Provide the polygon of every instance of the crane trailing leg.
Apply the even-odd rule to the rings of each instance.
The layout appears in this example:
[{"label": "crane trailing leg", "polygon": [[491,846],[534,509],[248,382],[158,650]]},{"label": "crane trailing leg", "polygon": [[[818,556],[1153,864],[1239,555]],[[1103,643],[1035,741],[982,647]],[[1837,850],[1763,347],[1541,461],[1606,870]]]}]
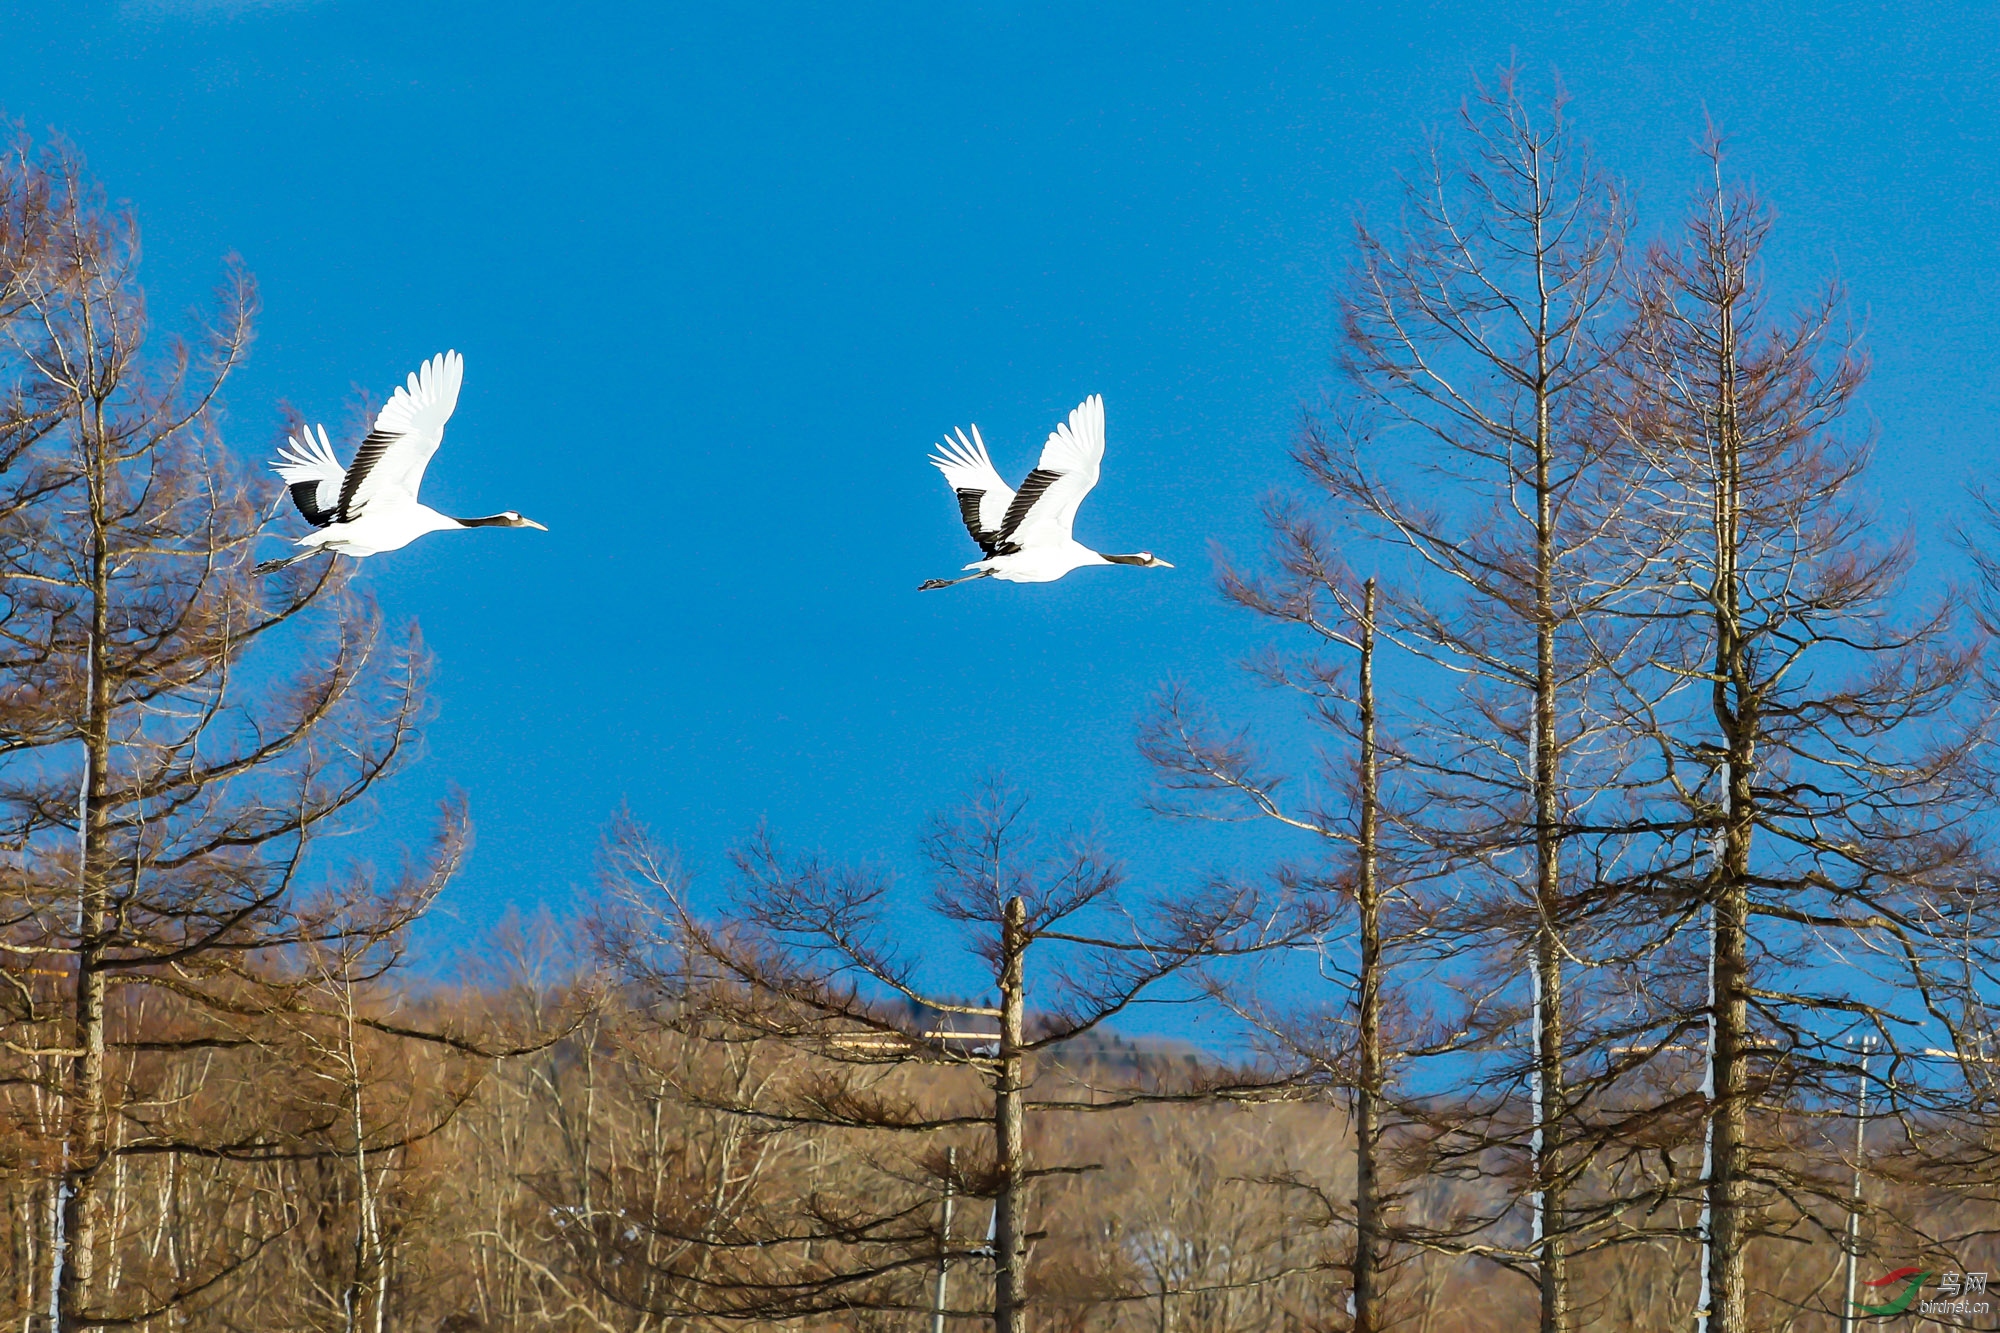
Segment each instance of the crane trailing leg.
[{"label": "crane trailing leg", "polygon": [[326,548],[317,546],[285,558],[262,562],[255,567],[253,573],[260,575],[273,573],[320,554],[327,553]]},{"label": "crane trailing leg", "polygon": [[987,570],[953,579],[929,579],[919,585],[918,591],[933,590],[952,586],[964,582],[992,576],[993,571]]}]

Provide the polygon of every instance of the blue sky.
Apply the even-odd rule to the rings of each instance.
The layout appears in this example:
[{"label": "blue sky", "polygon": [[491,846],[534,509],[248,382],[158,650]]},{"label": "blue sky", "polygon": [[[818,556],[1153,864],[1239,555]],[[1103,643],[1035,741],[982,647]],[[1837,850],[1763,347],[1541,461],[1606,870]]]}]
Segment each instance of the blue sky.
[{"label": "blue sky", "polygon": [[[1842,276],[1877,363],[1865,401],[1879,432],[1884,515],[1929,531],[1991,455],[2000,324],[2000,122],[1993,93],[2000,11],[1989,6],[1612,4],[681,6],[110,0],[26,7],[0,22],[0,107],[33,130],[68,134],[143,224],[152,309],[164,323],[204,296],[231,250],[258,274],[265,309],[255,358],[229,392],[233,441],[263,452],[282,398],[337,427],[355,385],[382,394],[433,351],[463,351],[466,388],[425,497],[450,513],[519,508],[552,530],[444,535],[369,562],[364,578],[393,620],[418,618],[438,658],[438,714],[425,757],[386,801],[381,859],[447,782],[470,792],[480,843],[448,905],[475,926],[510,904],[561,903],[588,878],[599,828],[622,800],[706,865],[761,818],[795,843],[910,865],[924,816],[996,766],[1039,795],[1045,819],[1098,822],[1144,877],[1164,883],[1269,847],[1162,827],[1139,809],[1148,778],[1131,742],[1152,691],[1169,678],[1224,692],[1259,632],[1214,597],[1208,551],[1254,547],[1257,498],[1286,479],[1285,445],[1327,380],[1330,299],[1358,210],[1388,217],[1404,156],[1510,53],[1539,79],[1559,71],[1585,135],[1639,197],[1645,234],[1670,221],[1699,176],[1691,145],[1710,115],[1781,218],[1769,261],[1782,286]],[[1050,425],[1089,392],[1106,395],[1110,442],[1102,481],[1078,519],[1082,541],[1173,559],[1176,571],[1088,570],[1044,588],[983,583],[919,597],[914,585],[971,557],[926,450],[948,427],[978,421],[1004,473],[1025,472]]]}]

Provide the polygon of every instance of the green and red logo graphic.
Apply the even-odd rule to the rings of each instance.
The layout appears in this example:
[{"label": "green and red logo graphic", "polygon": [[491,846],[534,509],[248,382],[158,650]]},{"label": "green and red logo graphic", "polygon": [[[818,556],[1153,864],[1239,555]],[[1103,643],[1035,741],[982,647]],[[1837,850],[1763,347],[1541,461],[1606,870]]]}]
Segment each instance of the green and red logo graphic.
[{"label": "green and red logo graphic", "polygon": [[1869,1281],[1866,1285],[1872,1289],[1886,1288],[1898,1282],[1907,1280],[1907,1286],[1887,1303],[1879,1305],[1856,1304],[1855,1308],[1858,1313],[1870,1316],[1888,1316],[1902,1313],[1916,1300],[1925,1281],[1934,1275],[1934,1270],[1924,1270],[1913,1265],[1895,1270],[1881,1278]]}]

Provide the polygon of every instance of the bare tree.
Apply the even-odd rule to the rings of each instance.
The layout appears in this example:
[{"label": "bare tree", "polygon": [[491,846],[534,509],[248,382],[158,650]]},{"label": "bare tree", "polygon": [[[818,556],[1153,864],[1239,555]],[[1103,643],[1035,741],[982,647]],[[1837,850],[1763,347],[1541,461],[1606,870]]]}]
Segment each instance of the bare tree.
[{"label": "bare tree", "polygon": [[[1836,286],[1791,318],[1771,317],[1758,263],[1770,216],[1752,194],[1724,183],[1720,139],[1708,142],[1714,180],[1689,214],[1681,241],[1650,255],[1648,312],[1635,347],[1631,433],[1652,467],[1653,520],[1675,543],[1656,565],[1657,667],[1690,687],[1646,720],[1666,800],[1651,877],[1666,920],[1699,928],[1700,942],[1683,955],[1706,969],[1703,1050],[1699,1327],[1725,1333],[1753,1327],[1748,1266],[1756,1234],[1815,1220],[1796,1211],[1815,1196],[1834,1212],[1847,1175],[1765,1113],[1839,1111],[1853,1073],[1837,1039],[1866,1028],[1888,1046],[1890,1098],[1916,1134],[1968,1075],[1956,1057],[1927,1072],[1923,1048],[1960,1048],[1962,1019],[1939,1002],[1956,988],[1952,923],[1978,865],[1968,761],[1984,743],[1984,724],[1964,706],[1979,663],[1978,645],[1955,632],[1951,598],[1911,604],[1911,543],[1875,541],[1873,516],[1854,496],[1869,450],[1838,429],[1865,375],[1865,360],[1841,337]],[[1654,1049],[1668,1061],[1687,1019],[1675,1015]]]},{"label": "bare tree", "polygon": [[[1486,1173],[1496,1146],[1523,1152],[1528,1240],[1431,1238],[1476,1249],[1536,1282],[1544,1333],[1571,1326],[1568,1263],[1577,1237],[1603,1216],[1572,1210],[1571,1189],[1592,1159],[1583,1113],[1602,1075],[1581,1075],[1573,1058],[1574,972],[1588,964],[1594,853],[1581,855],[1591,805],[1620,789],[1625,658],[1635,631],[1620,616],[1646,563],[1626,531],[1642,500],[1628,445],[1601,418],[1632,310],[1622,262],[1628,220],[1620,194],[1574,137],[1559,96],[1543,114],[1529,109],[1510,70],[1462,110],[1455,144],[1437,143],[1405,190],[1395,233],[1358,228],[1358,258],[1340,296],[1339,405],[1311,421],[1295,455],[1311,487],[1333,507],[1324,525],[1294,504],[1271,509],[1275,573],[1263,582],[1232,576],[1229,593],[1255,611],[1337,643],[1359,619],[1411,657],[1400,678],[1422,684],[1394,702],[1399,768],[1422,815],[1399,826],[1425,853],[1435,894],[1418,914],[1435,940],[1449,924],[1464,1008],[1437,1018],[1440,1044],[1529,1050],[1527,1061],[1466,1065],[1501,1075],[1482,1131],[1463,1118],[1450,1136],[1462,1170]],[[1355,518],[1394,576],[1378,613],[1341,605],[1342,553],[1326,533],[1352,530]],[[1224,778],[1265,812],[1352,843],[1378,803],[1303,819],[1272,798],[1278,777],[1243,769]],[[1278,681],[1330,699],[1323,670],[1310,665]],[[1466,960],[1485,949],[1496,978],[1472,985]],[[1524,970],[1526,1003],[1507,999]],[[1355,884],[1373,880],[1365,856]]]},{"label": "bare tree", "polygon": [[[1450,1038],[1415,1022],[1397,986],[1399,967],[1411,962],[1409,945],[1426,930],[1417,901],[1400,890],[1397,874],[1384,883],[1380,766],[1375,687],[1377,592],[1374,580],[1352,581],[1323,529],[1290,504],[1267,509],[1276,573],[1263,578],[1226,566],[1221,580],[1227,598],[1271,619],[1308,631],[1313,649],[1301,654],[1269,653],[1252,664],[1264,681],[1306,699],[1309,717],[1336,737],[1318,799],[1289,800],[1283,775],[1244,734],[1225,734],[1180,691],[1169,691],[1141,743],[1162,778],[1161,810],[1180,817],[1234,819],[1249,815],[1310,836],[1333,849],[1322,870],[1280,869],[1280,896],[1292,913],[1284,932],[1312,950],[1321,977],[1338,980],[1340,997],[1331,1005],[1300,1002],[1296,977],[1258,988],[1241,977],[1213,976],[1215,994],[1274,1043],[1282,1066],[1304,1085],[1342,1089],[1350,1099],[1355,1152],[1351,1194],[1326,1212],[1353,1228],[1348,1270],[1354,1329],[1371,1333],[1385,1325],[1385,1278],[1401,1190],[1387,1180],[1386,1118],[1395,1099],[1389,1086],[1426,1047],[1451,1045]],[[1353,656],[1353,670],[1318,654],[1325,647]],[[1325,1186],[1291,1180],[1316,1198],[1330,1202]],[[1401,1022],[1384,1026],[1393,997]],[[1336,947],[1351,930],[1351,950]]]},{"label": "bare tree", "polygon": [[[850,1074],[794,1081],[781,1099],[724,1108],[763,1120],[918,1141],[982,1130],[950,1183],[957,1193],[993,1200],[992,1239],[986,1252],[941,1245],[931,1229],[932,1200],[906,1183],[943,1173],[942,1153],[888,1171],[873,1205],[851,1212],[825,1209],[783,1238],[794,1252],[777,1276],[740,1280],[735,1295],[767,1313],[833,1308],[894,1310],[922,1308],[915,1281],[944,1258],[991,1257],[994,1326],[1015,1333],[1026,1327],[1033,1185],[1044,1178],[1093,1169],[1090,1164],[1037,1161],[1027,1135],[1031,1118],[1240,1093],[1264,1086],[1254,1075],[1221,1089],[1198,1077],[1170,1086],[1035,1090],[1056,1076],[1049,1062],[1061,1047],[1097,1031],[1195,963],[1259,947],[1255,899],[1123,901],[1120,870],[1087,839],[1072,836],[1044,846],[1024,819],[1025,800],[995,784],[956,817],[937,821],[925,846],[936,875],[931,919],[958,932],[992,998],[959,1000],[941,982],[934,936],[891,927],[892,880],[882,874],[786,856],[763,834],[735,854],[739,886],[714,923],[696,914],[678,864],[629,822],[614,831],[611,855],[631,917],[605,938],[618,965],[680,1022],[701,1025],[715,1039],[780,1041]],[[957,1080],[908,1078],[925,1064],[958,1074]],[[965,1105],[964,1094],[983,1085],[985,1109]]]},{"label": "bare tree", "polygon": [[[308,844],[395,766],[421,718],[424,663],[419,643],[385,644],[372,613],[327,565],[312,580],[257,581],[248,573],[261,524],[244,474],[217,436],[218,394],[249,348],[255,287],[233,264],[200,341],[149,352],[134,222],[110,208],[74,153],[60,147],[15,160],[16,188],[40,200],[43,243],[8,276],[7,415],[0,438],[21,443],[0,509],[0,823],[11,991],[6,1048],[25,1062],[18,1077],[59,1106],[51,1154],[60,1202],[44,1252],[61,1329],[134,1319],[215,1284],[253,1259],[266,1237],[254,1222],[176,1278],[117,1262],[106,1194],[124,1163],[194,1153],[245,1162],[275,1148],[263,1129],[231,1142],[184,1134],[140,1105],[126,1079],[158,1062],[243,1045],[239,1018],[292,986],[280,952],[294,943],[400,932],[421,911],[455,857],[457,833],[447,832],[438,861],[382,890],[360,876],[305,894],[299,884]],[[137,1037],[122,1016],[148,992],[171,1002],[172,1031]]]}]

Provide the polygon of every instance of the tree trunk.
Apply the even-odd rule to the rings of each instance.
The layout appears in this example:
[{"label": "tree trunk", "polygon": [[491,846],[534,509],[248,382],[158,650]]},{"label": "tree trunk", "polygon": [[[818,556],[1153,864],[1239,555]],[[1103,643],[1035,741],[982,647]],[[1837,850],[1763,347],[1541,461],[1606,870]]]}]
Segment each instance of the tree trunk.
[{"label": "tree trunk", "polygon": [[91,625],[88,653],[87,710],[83,730],[85,769],[79,809],[78,946],[71,1084],[62,1209],[64,1248],[57,1306],[61,1332],[85,1328],[98,1265],[99,1221],[96,1181],[107,1143],[106,1046],[108,979],[104,965],[108,925],[109,840],[108,809],[111,692],[108,667],[109,575],[106,546],[106,478],[102,455],[105,425],[99,403],[84,423],[83,447],[88,453],[92,542],[89,589]]},{"label": "tree trunk", "polygon": [[1376,585],[1372,577],[1364,585],[1363,612],[1359,629],[1360,797],[1359,860],[1356,894],[1360,948],[1358,1011],[1358,1074],[1355,1091],[1356,1174],[1355,1195],[1356,1235],[1351,1277],[1354,1305],[1354,1333],[1377,1333],[1382,1324],[1378,1311],[1383,1229],[1378,1188],[1379,1107],[1384,1084],[1380,1030],[1381,1008],[1381,955],[1379,886],[1377,878],[1378,792],[1373,670]]},{"label": "tree trunk", "polygon": [[1741,629],[1741,436],[1737,412],[1734,300],[1725,299],[1718,310],[1717,461],[1713,501],[1716,582],[1711,596],[1716,650],[1713,711],[1727,754],[1723,842],[1712,887],[1712,1091],[1709,1109],[1710,1166],[1704,1201],[1709,1228],[1706,1281],[1710,1306],[1698,1317],[1706,1333],[1743,1333],[1746,1319],[1742,1158],[1747,1126],[1748,982],[1746,946],[1749,924],[1748,876],[1755,811],[1752,781],[1760,721]]},{"label": "tree trunk", "polygon": [[[1747,1126],[1747,890],[1739,871],[1747,860],[1748,830],[1732,818],[1726,834],[1725,872],[1714,907],[1715,1030],[1714,1045],[1714,1093],[1710,1108],[1712,1141],[1711,1168],[1705,1200],[1710,1221],[1707,1285],[1710,1296],[1707,1333],[1742,1333],[1746,1326],[1743,1152]],[[1732,787],[1748,788],[1748,781],[1732,778]]]},{"label": "tree trunk", "polygon": [[[1540,1301],[1539,1333],[1568,1333],[1570,1322],[1565,1224],[1565,1186],[1560,1140],[1564,1087],[1563,1078],[1562,977],[1555,930],[1548,922],[1545,906],[1543,923],[1538,927],[1532,964],[1535,974],[1536,1094],[1533,1150],[1536,1193],[1535,1219]],[[1550,1132],[1551,1121],[1558,1127],[1555,1133]]]},{"label": "tree trunk", "polygon": [[1005,905],[1001,939],[999,1069],[996,1087],[996,1154],[999,1180],[993,1242],[995,1271],[994,1320],[996,1333],[1025,1333],[1027,1296],[1025,1287],[1026,1243],[1023,1078],[1024,1002],[1025,904],[1016,896]]},{"label": "tree trunk", "polygon": [[[1562,920],[1556,716],[1558,682],[1555,664],[1555,543],[1551,465],[1554,447],[1549,386],[1548,299],[1545,286],[1537,332],[1536,428],[1534,469],[1536,658],[1531,726],[1534,740],[1532,769],[1537,921],[1533,950],[1537,1089],[1533,1144],[1540,1299],[1540,1333],[1568,1333],[1570,1324],[1565,1195],[1561,1127],[1566,1122],[1565,1041],[1559,924]],[[1538,247],[1543,222],[1536,220]],[[1551,1118],[1559,1129],[1549,1133]]]}]

